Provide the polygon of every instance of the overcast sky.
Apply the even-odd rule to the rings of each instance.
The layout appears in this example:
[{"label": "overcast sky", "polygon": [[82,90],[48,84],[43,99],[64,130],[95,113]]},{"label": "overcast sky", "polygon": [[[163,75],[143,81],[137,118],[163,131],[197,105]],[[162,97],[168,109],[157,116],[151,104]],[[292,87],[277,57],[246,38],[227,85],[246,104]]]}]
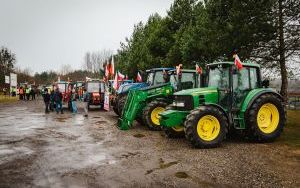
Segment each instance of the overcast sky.
[{"label": "overcast sky", "polygon": [[46,70],[59,70],[62,64],[70,64],[75,69],[81,68],[85,52],[90,51],[95,51],[103,49],[110,49],[116,52],[120,45],[120,41],[124,41],[125,37],[129,37],[132,32],[134,24],[140,21],[146,21],[149,16],[156,12],[163,16],[166,15],[166,11],[174,0],[0,0],[0,46],[5,46],[12,50],[17,56],[17,66],[24,68],[29,67],[33,72],[40,72]]}]

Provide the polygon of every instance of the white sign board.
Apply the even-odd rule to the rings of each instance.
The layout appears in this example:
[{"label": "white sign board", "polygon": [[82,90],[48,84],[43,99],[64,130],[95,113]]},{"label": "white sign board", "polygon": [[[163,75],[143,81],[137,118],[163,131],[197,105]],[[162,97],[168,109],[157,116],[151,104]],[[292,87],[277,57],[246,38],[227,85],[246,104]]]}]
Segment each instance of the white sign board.
[{"label": "white sign board", "polygon": [[11,88],[12,86],[17,87],[17,74],[11,73],[10,74],[10,84]]},{"label": "white sign board", "polygon": [[5,84],[10,84],[10,80],[9,76],[6,76],[5,74]]},{"label": "white sign board", "polygon": [[109,111],[110,111],[109,98],[109,92],[105,92],[104,99],[104,110]]}]

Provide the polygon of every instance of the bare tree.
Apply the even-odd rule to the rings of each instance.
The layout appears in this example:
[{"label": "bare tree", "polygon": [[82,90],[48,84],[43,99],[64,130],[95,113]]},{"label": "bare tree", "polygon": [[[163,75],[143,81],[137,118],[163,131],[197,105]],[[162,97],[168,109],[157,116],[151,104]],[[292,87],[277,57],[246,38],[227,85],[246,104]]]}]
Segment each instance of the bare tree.
[{"label": "bare tree", "polygon": [[103,64],[111,57],[113,53],[112,50],[107,49],[103,49],[99,51],[90,52],[86,52],[84,59],[83,68],[86,70],[95,73],[97,73],[101,70],[99,69],[103,69]]},{"label": "bare tree", "polygon": [[73,71],[72,66],[69,64],[63,64],[62,66],[61,64],[60,73],[61,75],[65,75]]}]

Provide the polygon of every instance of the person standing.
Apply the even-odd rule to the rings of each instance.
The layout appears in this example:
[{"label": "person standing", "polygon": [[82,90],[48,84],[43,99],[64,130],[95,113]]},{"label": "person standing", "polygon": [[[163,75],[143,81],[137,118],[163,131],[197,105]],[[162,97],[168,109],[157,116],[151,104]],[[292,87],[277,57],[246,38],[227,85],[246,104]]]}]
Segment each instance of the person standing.
[{"label": "person standing", "polygon": [[43,96],[44,101],[45,105],[45,113],[49,113],[49,108],[50,96],[48,92],[47,93],[47,89],[45,89],[45,92]]},{"label": "person standing", "polygon": [[24,91],[23,87],[20,87],[19,90],[19,96],[20,100],[23,100],[24,98]]},{"label": "person standing", "polygon": [[71,100],[70,98],[71,102],[71,105],[73,114],[77,113],[77,108],[75,100],[76,102],[76,92],[74,88],[71,93]]},{"label": "person standing", "polygon": [[56,112],[58,115],[60,109],[61,113],[62,114],[63,114],[62,101],[62,94],[59,90],[59,88],[56,88],[55,94],[54,95],[54,99],[56,106]]},{"label": "person standing", "polygon": [[89,100],[88,91],[87,93],[86,88],[84,88],[83,93],[84,108],[84,113],[85,111],[84,116],[87,117],[88,117],[88,112]]},{"label": "person standing", "polygon": [[50,97],[50,110],[53,111],[54,111],[54,94],[55,96],[54,90],[51,90]]},{"label": "person standing", "polygon": [[29,101],[30,97],[30,88],[28,87],[27,86],[25,90],[26,96],[26,100]]}]

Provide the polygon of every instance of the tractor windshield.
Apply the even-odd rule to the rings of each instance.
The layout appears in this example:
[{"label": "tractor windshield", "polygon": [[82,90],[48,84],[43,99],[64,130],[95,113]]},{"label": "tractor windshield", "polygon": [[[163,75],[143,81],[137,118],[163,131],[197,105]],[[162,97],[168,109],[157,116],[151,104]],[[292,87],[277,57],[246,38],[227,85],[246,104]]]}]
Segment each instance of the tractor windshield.
[{"label": "tractor windshield", "polygon": [[87,85],[87,92],[91,93],[94,92],[99,92],[100,88],[100,83],[98,82],[88,82]]},{"label": "tractor windshield", "polygon": [[[178,88],[183,89],[190,89],[196,87],[196,84],[195,73],[191,72],[182,72],[181,82],[179,84],[178,80],[178,76],[176,75],[171,75],[170,78],[171,85],[174,86],[175,90],[180,89]],[[178,85],[180,84],[181,86]]]},{"label": "tractor windshield", "polygon": [[209,71],[208,84],[209,87],[225,88],[229,88],[229,67],[222,67],[218,66],[216,67],[210,67]]},{"label": "tractor windshield", "polygon": [[154,85],[158,85],[164,83],[165,83],[163,73],[163,71],[155,71],[157,72],[152,72],[148,73],[147,82],[148,84],[152,86]]}]

